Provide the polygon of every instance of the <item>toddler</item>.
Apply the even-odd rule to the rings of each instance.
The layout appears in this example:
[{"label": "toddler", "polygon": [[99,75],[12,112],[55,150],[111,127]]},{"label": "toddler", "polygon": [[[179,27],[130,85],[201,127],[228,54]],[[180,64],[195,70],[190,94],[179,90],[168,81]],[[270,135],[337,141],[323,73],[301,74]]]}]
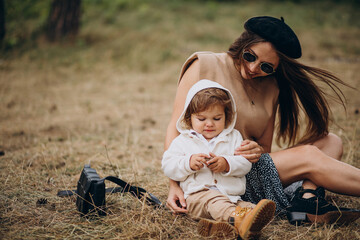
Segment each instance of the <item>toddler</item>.
[{"label": "toddler", "polygon": [[163,153],[162,168],[166,176],[174,180],[179,181],[185,197],[189,216],[200,220],[198,226],[199,234],[203,236],[239,234],[242,239],[246,239],[258,236],[264,226],[270,222],[274,215],[275,209],[275,202],[263,198],[257,205],[242,201],[240,195],[245,194],[246,184],[245,175],[251,170],[251,162],[239,155],[234,155],[234,151],[241,143],[243,139],[239,131],[234,128],[236,117],[236,112],[235,102],[230,92],[219,84],[209,80],[200,80],[188,92],[183,112],[179,118],[176,126],[180,135],[173,140],[168,150]]}]

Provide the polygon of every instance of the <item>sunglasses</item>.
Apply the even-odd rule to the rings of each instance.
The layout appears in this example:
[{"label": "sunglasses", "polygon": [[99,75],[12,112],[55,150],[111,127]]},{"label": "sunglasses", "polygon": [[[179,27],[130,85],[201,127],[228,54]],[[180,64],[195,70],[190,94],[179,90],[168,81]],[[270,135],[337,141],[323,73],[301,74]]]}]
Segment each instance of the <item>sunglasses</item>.
[{"label": "sunglasses", "polygon": [[[267,74],[271,74],[275,72],[275,71],[272,65],[271,65],[268,63],[264,62],[260,64],[260,68],[263,72]],[[250,62],[255,62],[257,60],[257,56],[248,51],[244,51],[242,55],[242,57],[245,61]]]}]

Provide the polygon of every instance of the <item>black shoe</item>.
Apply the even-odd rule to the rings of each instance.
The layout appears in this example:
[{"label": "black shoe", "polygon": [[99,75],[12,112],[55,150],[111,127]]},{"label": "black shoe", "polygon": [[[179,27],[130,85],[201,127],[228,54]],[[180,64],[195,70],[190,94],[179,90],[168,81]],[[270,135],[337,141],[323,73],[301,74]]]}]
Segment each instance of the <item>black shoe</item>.
[{"label": "black shoe", "polygon": [[[296,191],[294,196],[290,202],[290,206],[286,210],[287,217],[290,224],[295,225],[300,225],[304,222],[334,224],[332,223],[341,224],[347,224],[354,221],[360,217],[360,210],[355,209],[343,208],[339,208],[329,203],[325,199],[325,191],[323,187],[319,187],[315,190],[307,189],[300,187]],[[307,199],[303,198],[304,193],[311,193],[315,195],[315,196]]]}]

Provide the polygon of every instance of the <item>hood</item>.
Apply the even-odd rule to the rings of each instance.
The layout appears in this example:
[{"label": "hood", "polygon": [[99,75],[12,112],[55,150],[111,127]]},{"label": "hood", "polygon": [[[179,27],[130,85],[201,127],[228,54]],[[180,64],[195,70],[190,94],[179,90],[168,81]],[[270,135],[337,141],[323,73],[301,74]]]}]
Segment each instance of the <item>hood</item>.
[{"label": "hood", "polygon": [[188,92],[185,103],[184,108],[184,109],[176,124],[176,128],[180,133],[184,133],[190,131],[186,127],[182,120],[183,120],[187,108],[195,94],[204,89],[211,88],[217,88],[225,90],[229,95],[230,97],[234,113],[234,116],[232,121],[229,125],[222,133],[223,134],[227,134],[232,131],[235,125],[236,119],[236,107],[234,99],[230,91],[221,85],[216,82],[205,79],[203,79],[194,84]]}]

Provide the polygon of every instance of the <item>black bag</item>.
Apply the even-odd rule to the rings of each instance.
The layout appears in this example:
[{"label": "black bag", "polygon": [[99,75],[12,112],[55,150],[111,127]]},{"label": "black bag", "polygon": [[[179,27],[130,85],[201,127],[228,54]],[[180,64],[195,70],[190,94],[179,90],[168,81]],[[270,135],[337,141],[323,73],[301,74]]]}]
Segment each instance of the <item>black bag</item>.
[{"label": "black bag", "polygon": [[96,210],[99,216],[103,216],[106,215],[105,208],[105,184],[104,179],[100,179],[100,178],[95,169],[92,169],[89,165],[85,165],[77,185],[77,194],[78,194],[76,202],[77,209],[84,215],[89,213],[91,214]]},{"label": "black bag", "polygon": [[[100,216],[106,216],[106,208],[105,193],[126,192],[130,192],[134,196],[140,199],[145,196],[146,196],[145,202],[149,205],[153,206],[157,208],[161,207],[162,205],[158,198],[153,195],[142,188],[134,186],[132,186],[126,182],[118,178],[113,176],[109,176],[101,179],[97,173],[95,169],[91,168],[90,165],[85,165],[77,185],[77,190],[72,190],[59,191],[57,195],[61,197],[71,196],[72,195],[77,194],[76,204],[77,208],[82,216],[89,216],[94,214],[98,214]],[[115,183],[121,187],[109,188],[105,189],[105,179]]]}]

